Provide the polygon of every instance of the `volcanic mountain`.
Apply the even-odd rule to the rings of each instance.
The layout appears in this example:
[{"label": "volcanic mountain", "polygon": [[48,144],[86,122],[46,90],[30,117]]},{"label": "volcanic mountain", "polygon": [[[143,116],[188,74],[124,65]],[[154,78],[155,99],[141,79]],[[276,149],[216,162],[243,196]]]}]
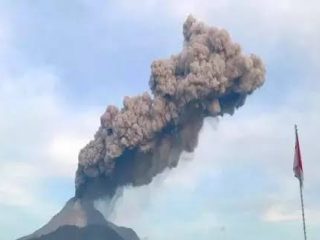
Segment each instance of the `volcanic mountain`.
[{"label": "volcanic mountain", "polygon": [[71,198],[66,204],[62,210],[56,215],[44,226],[30,235],[23,237],[17,240],[139,240],[139,238],[133,230],[129,228],[116,226],[114,223],[108,222],[100,212],[94,208],[92,201],[88,201],[81,199]]}]

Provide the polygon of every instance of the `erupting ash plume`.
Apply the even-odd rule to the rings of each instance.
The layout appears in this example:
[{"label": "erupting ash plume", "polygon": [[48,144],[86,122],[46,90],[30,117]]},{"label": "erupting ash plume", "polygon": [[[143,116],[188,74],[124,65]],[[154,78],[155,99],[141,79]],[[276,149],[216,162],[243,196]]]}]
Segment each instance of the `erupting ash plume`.
[{"label": "erupting ash plume", "polygon": [[95,199],[106,195],[112,197],[117,189],[122,186],[129,185],[138,186],[150,183],[154,177],[165,169],[176,167],[182,151],[192,152],[196,146],[198,133],[206,116],[221,116],[226,113],[233,114],[235,110],[243,105],[247,96],[264,83],[265,67],[258,56],[243,54],[239,45],[231,40],[229,35],[225,30],[207,26],[203,23],[189,16],[183,26],[184,43],[182,51],[168,59],[154,61],[151,66],[151,75],[149,83],[152,94],[146,92],[138,96],[124,98],[122,109],[109,105],[101,118],[101,124],[92,141],[80,151],[78,167],[76,175],[76,197],[84,199]]},{"label": "erupting ash plume", "polygon": [[230,37],[225,30],[209,27],[190,16],[183,25],[184,45],[181,53],[174,55],[169,59],[154,61],[151,66],[150,88],[152,95],[146,92],[138,96],[125,98],[121,110],[114,106],[108,106],[105,112],[101,117],[101,124],[92,141],[80,151],[78,167],[76,174],[76,196],[68,201],[64,208],[45,225],[34,233],[20,240],[100,239],[121,240],[138,240],[139,238],[133,230],[115,225],[107,221],[94,206],[94,199],[107,196],[114,199],[117,188],[127,185],[139,186],[150,183],[154,177],[165,169],[176,167],[181,153],[185,151],[189,152],[193,151],[197,144],[198,133],[202,126],[204,118],[210,116],[221,116],[226,113],[233,114],[235,110],[244,104],[246,97],[263,84],[265,72],[263,64],[257,56],[243,54],[239,45],[231,41]]}]

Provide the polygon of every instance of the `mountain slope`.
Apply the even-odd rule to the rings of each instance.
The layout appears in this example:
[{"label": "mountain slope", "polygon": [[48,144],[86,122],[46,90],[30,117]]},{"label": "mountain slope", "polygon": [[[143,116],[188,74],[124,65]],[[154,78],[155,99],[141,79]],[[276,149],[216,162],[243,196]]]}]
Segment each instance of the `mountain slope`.
[{"label": "mountain slope", "polygon": [[110,222],[106,221],[102,214],[94,208],[92,201],[88,201],[81,199],[71,198],[66,204],[62,210],[51,219],[48,223],[32,234],[18,239],[19,240],[140,240],[137,235],[132,229],[124,227],[120,227]]},{"label": "mountain slope", "polygon": [[33,238],[32,240],[86,240],[123,240],[123,238],[114,230],[105,226],[97,225],[91,225],[81,228],[74,226],[67,225],[65,226],[60,227],[55,231],[37,238]]}]

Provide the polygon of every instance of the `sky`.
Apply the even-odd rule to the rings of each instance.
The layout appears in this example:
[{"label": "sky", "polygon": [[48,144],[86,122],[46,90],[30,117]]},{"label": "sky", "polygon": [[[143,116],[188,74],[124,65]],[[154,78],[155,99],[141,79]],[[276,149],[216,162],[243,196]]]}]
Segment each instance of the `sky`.
[{"label": "sky", "polygon": [[[266,66],[267,72],[265,85],[246,100],[246,104],[233,115],[215,119],[207,119],[200,133],[199,143],[194,153],[183,155],[179,167],[158,176],[150,185],[137,188],[126,187],[107,218],[117,224],[133,228],[141,238],[150,240],[175,239],[268,240],[303,239],[298,182],[293,176],[292,168],[294,148],[294,124],[298,124],[301,148],[304,162],[305,185],[304,192],[308,236],[311,240],[320,238],[320,180],[318,172],[320,165],[318,158],[320,152],[318,136],[320,131],[320,44],[320,2],[313,0],[245,0],[241,1],[233,0],[128,0],[106,1],[98,0],[58,1],[22,1],[0,0],[0,224],[0,240],[11,240],[33,232],[48,221],[74,193],[74,178],[79,150],[91,139],[99,125],[99,118],[110,103],[121,107],[123,96],[140,94],[148,89],[151,62],[156,59],[166,58],[182,49],[182,25],[189,13],[210,25],[227,29],[235,41],[241,44],[245,52],[259,54]],[[104,209],[104,204],[100,201],[98,208]]]}]

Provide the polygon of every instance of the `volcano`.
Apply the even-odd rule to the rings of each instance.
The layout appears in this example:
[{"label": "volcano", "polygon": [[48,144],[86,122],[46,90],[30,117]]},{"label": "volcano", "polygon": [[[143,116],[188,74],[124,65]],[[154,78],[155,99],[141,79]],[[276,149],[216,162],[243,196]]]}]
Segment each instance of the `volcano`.
[{"label": "volcano", "polygon": [[94,240],[140,240],[137,235],[132,229],[118,226],[106,220],[102,214],[98,210],[94,208],[92,201],[88,201],[81,199],[71,198],[66,204],[61,211],[57,214],[44,226],[30,235],[23,237],[17,240]]},{"label": "volcano", "polygon": [[151,71],[149,83],[150,90],[136,96],[125,97],[121,108],[112,105],[108,106],[100,118],[100,125],[93,138],[79,153],[75,181],[75,197],[69,200],[63,209],[44,226],[32,234],[19,240],[80,240],[84,239],[97,240],[139,240],[137,234],[131,229],[117,226],[107,221],[103,216],[94,206],[95,200],[107,198],[114,199],[117,191],[128,186],[137,187],[150,184],[156,176],[164,171],[178,167],[180,156],[183,152],[193,152],[197,145],[199,132],[202,127],[204,119],[208,117],[222,117],[226,114],[233,115],[236,110],[245,104],[247,97],[264,84],[265,76],[265,68],[261,59],[253,54],[248,55],[242,52],[240,45],[234,42],[226,30],[208,26],[189,15],[183,26],[183,33],[184,39],[182,51],[166,59],[155,60],[151,65]]}]

